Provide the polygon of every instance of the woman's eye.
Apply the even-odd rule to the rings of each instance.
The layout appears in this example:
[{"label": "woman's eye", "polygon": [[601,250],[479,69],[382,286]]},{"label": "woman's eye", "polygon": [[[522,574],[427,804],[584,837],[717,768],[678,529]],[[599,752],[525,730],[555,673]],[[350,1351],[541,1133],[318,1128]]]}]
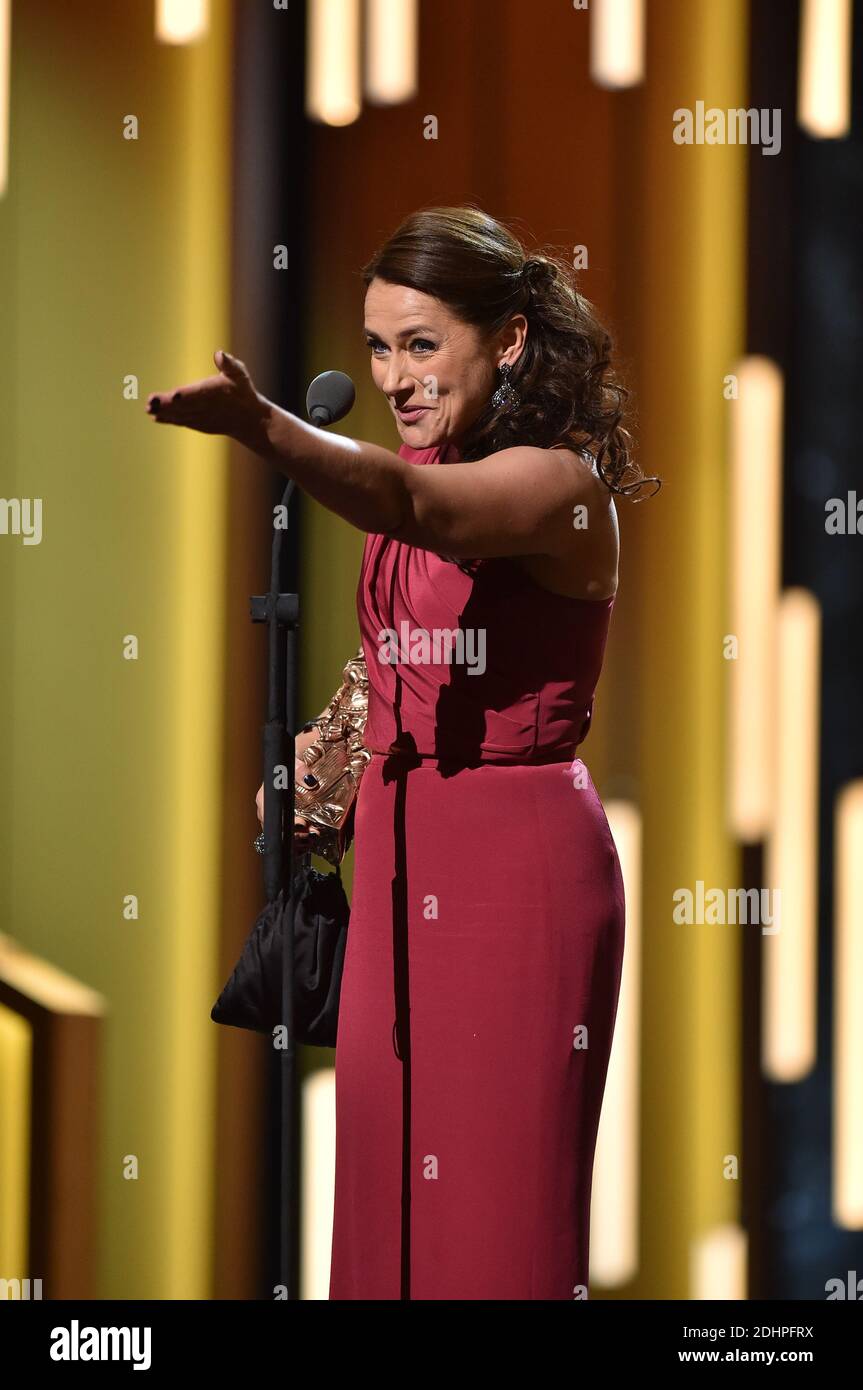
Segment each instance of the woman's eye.
[{"label": "woman's eye", "polygon": [[[437,350],[437,346],[433,341],[422,339],[413,339],[410,344],[410,350],[413,352],[433,352]],[[378,341],[367,339],[367,346],[370,348],[373,355],[380,355],[388,351],[386,344]]]}]

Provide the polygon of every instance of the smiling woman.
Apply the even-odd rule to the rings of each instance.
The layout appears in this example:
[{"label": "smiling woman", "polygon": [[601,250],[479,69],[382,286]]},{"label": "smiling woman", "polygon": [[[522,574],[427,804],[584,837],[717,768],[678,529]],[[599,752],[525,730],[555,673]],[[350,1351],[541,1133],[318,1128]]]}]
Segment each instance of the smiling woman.
[{"label": "smiling woman", "polygon": [[407,404],[429,408],[421,423],[423,432],[405,441],[422,448],[447,438],[457,444],[464,459],[480,458],[519,442],[547,448],[562,442],[591,451],[606,485],[614,492],[636,492],[646,483],[631,457],[631,437],[621,422],[628,393],[612,374],[611,338],[577,288],[573,268],[561,255],[550,251],[527,254],[510,231],[477,208],[429,208],[410,215],[362,270],[366,289],[366,339],[372,350],[372,375],[379,388],[387,394],[396,413]]},{"label": "smiling woman", "polygon": [[485,344],[478,329],[459,318],[444,302],[410,287],[392,283],[375,275],[370,281],[365,301],[366,339],[371,349],[373,381],[388,399],[403,441],[418,449],[448,441],[458,446],[467,428],[485,407],[494,389],[495,367],[510,363],[523,349],[527,323],[523,315],[513,319],[499,342]]},{"label": "smiling woman", "polygon": [[[616,584],[617,528],[609,493],[597,470],[571,451],[517,446],[439,473],[416,472],[405,458],[375,445],[325,433],[274,405],[256,391],[244,364],[222,350],[214,354],[220,373],[163,395],[151,394],[147,410],[159,422],[233,437],[295,479],[312,497],[362,530],[400,538],[416,547],[458,558],[539,557],[587,597],[593,588]],[[482,374],[482,364],[466,356],[462,373],[451,333],[449,351],[454,364],[443,404],[423,413],[423,423],[398,425],[402,431],[427,431],[414,448],[436,447],[440,437],[452,454],[465,419],[476,408],[474,380]],[[574,508],[585,508],[589,524],[576,533],[573,523]]]},{"label": "smiling woman", "polygon": [[[566,1299],[587,1296],[589,1212],[593,1156],[620,985],[624,930],[623,880],[607,819],[577,748],[589,730],[617,582],[618,536],[613,495],[637,493],[643,485],[622,420],[625,391],[611,377],[610,341],[561,260],[524,250],[504,225],[475,208],[437,208],[413,214],[365,267],[364,327],[374,383],[386,395],[402,442],[398,451],[320,431],[259,395],[241,361],[217,352],[219,373],[148,403],[158,421],[233,436],[292,478],[316,500],[367,533],[356,606],[369,681],[365,745],[371,753],[356,804],[354,885],[336,1048],[337,1149],[331,1299]],[[482,634],[483,668],[443,656],[435,644],[415,643],[393,662],[389,636],[405,631]]]}]

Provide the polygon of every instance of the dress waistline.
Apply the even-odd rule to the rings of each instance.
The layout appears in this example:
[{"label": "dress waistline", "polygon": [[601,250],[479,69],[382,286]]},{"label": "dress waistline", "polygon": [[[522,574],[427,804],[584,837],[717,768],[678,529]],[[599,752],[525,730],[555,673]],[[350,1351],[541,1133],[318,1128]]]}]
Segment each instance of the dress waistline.
[{"label": "dress waistline", "polygon": [[578,759],[577,750],[540,750],[526,759],[509,754],[498,755],[492,751],[487,755],[472,759],[453,755],[422,754],[406,749],[394,749],[390,750],[368,749],[372,756],[395,764],[407,766],[426,766],[448,771],[489,765],[504,766],[543,766],[553,764],[569,764]]}]

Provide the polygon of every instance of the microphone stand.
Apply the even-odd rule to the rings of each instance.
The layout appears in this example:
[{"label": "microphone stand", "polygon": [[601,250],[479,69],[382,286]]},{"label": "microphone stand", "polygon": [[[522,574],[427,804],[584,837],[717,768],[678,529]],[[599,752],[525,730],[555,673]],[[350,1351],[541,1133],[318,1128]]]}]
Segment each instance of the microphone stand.
[{"label": "microphone stand", "polygon": [[[297,631],[299,624],[299,596],[280,592],[282,542],[285,528],[274,528],[269,594],[250,599],[252,622],[266,622],[268,630],[268,678],[267,721],[263,732],[264,776],[264,885],[267,903],[284,893],[282,952],[282,1025],[285,1034],[281,1065],[280,1260],[281,1281],[288,1300],[299,1299],[296,1251],[293,1224],[297,1193],[296,1096],[296,1047],[294,1033],[294,847],[296,679],[297,675]],[[329,370],[316,377],[308,389],[306,403],[309,418],[318,428],[334,423],[350,411],[355,399],[354,383],[344,373]],[[295,482],[290,479],[284,491],[280,507],[286,520]],[[275,786],[278,767],[287,768],[287,787]]]},{"label": "microphone stand", "polygon": [[[282,890],[286,905],[282,915],[282,1026],[285,1035],[281,1047],[280,1276],[288,1300],[299,1299],[298,1276],[293,1224],[297,1176],[297,1154],[295,1112],[297,1058],[294,1031],[294,922],[295,916],[293,822],[295,774],[295,716],[297,677],[297,631],[299,624],[299,595],[280,592],[281,557],[284,528],[274,528],[271,552],[270,592],[250,599],[252,622],[266,622],[268,633],[268,672],[267,721],[263,729],[264,853],[263,873],[266,901],[274,901]],[[280,504],[285,518],[295,484],[289,480]],[[287,768],[287,787],[276,786],[278,768]]]}]

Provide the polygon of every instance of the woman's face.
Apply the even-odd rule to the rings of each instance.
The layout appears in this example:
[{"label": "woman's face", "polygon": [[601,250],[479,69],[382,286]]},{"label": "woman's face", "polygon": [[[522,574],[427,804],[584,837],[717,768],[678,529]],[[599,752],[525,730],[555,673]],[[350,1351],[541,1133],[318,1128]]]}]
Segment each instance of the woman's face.
[{"label": "woman's face", "polygon": [[489,343],[475,326],[464,323],[441,301],[417,290],[374,278],[367,289],[365,301],[365,335],[371,351],[371,369],[375,384],[387,397],[403,442],[419,450],[448,441],[457,443],[485,408],[496,385],[496,368],[501,361],[515,361],[522,347],[517,334],[507,347],[506,334]]}]

